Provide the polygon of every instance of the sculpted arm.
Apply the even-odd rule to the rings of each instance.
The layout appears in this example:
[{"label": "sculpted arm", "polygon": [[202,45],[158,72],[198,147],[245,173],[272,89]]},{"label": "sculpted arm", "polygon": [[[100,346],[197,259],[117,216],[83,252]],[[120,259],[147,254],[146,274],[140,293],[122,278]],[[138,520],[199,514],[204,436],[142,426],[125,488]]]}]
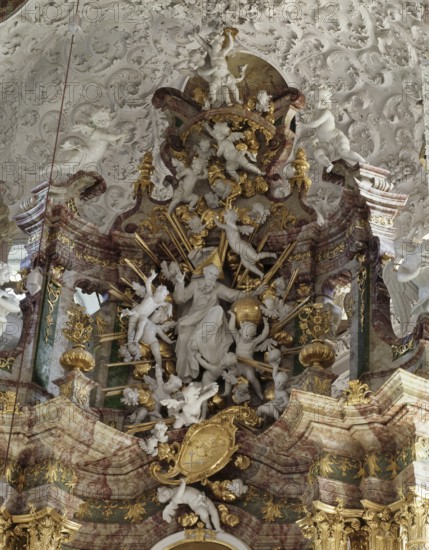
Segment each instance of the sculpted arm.
[{"label": "sculpted arm", "polygon": [[302,122],[301,121],[300,126],[305,129],[313,129],[318,127],[332,118],[332,113],[328,110],[324,110],[319,116],[315,118],[308,122]]},{"label": "sculpted arm", "polygon": [[268,337],[269,333],[269,325],[268,321],[264,316],[264,327],[262,332],[259,337],[255,338],[255,344],[257,344],[261,343]]},{"label": "sculpted arm", "polygon": [[178,304],[182,304],[187,302],[193,297],[195,288],[195,282],[193,281],[190,282],[186,288],[184,285],[184,279],[176,280],[175,288],[173,293],[173,297],[174,301]]}]

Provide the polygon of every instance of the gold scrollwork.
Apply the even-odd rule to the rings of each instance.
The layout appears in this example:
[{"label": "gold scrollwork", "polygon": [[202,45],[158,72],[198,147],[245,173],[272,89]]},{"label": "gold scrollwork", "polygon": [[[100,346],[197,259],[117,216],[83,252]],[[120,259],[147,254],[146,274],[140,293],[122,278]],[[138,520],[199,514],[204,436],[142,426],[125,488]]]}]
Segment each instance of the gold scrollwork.
[{"label": "gold scrollwork", "polygon": [[47,344],[51,335],[51,329],[54,323],[53,313],[55,306],[61,294],[62,283],[61,282],[61,277],[64,271],[64,267],[57,266],[52,268],[51,268],[48,282],[47,287],[47,295],[48,313],[45,320],[45,327],[44,340]]},{"label": "gold scrollwork", "polygon": [[254,410],[248,407],[234,406],[220,412],[210,419],[191,426],[188,430],[181,445],[171,446],[159,445],[158,454],[160,459],[168,460],[172,465],[167,472],[163,471],[162,466],[157,462],[152,463],[150,467],[150,474],[158,481],[165,484],[175,485],[179,483],[178,475],[185,477],[187,483],[193,483],[207,478],[224,468],[238,448],[234,438],[237,430],[236,421],[249,426],[259,426],[261,421]]}]

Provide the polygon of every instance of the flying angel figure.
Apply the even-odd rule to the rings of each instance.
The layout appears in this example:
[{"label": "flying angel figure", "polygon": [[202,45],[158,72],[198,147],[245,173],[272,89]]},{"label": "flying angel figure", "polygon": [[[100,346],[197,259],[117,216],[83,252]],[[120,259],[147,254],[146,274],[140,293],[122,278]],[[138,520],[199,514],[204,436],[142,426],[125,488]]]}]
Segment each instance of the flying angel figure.
[{"label": "flying angel figure", "polygon": [[203,403],[215,395],[218,390],[218,383],[213,383],[208,385],[203,388],[195,383],[192,383],[182,390],[182,394],[184,399],[179,401],[175,399],[165,399],[161,401],[161,404],[168,407],[169,413],[172,413],[176,419],[173,426],[176,429],[193,424],[198,423],[203,419],[202,408]]},{"label": "flying angel figure", "polygon": [[384,268],[383,273],[383,279],[388,289],[392,302],[393,309],[395,314],[399,319],[402,333],[409,332],[409,327],[410,319],[424,313],[429,312],[429,255],[423,248],[425,243],[416,245],[404,242],[406,253],[403,261],[396,271],[393,261],[388,262]]}]

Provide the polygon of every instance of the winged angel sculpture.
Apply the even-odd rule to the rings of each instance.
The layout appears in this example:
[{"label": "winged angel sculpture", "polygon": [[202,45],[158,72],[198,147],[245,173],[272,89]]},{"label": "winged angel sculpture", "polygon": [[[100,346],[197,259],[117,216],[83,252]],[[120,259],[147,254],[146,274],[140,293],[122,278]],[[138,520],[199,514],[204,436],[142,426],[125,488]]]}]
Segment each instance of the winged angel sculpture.
[{"label": "winged angel sculpture", "polygon": [[425,241],[421,244],[403,243],[405,252],[403,259],[396,270],[394,261],[389,261],[384,268],[383,273],[383,278],[390,294],[394,313],[398,317],[400,324],[401,334],[404,335],[411,330],[410,322],[413,322],[420,314],[429,312],[429,253]]}]

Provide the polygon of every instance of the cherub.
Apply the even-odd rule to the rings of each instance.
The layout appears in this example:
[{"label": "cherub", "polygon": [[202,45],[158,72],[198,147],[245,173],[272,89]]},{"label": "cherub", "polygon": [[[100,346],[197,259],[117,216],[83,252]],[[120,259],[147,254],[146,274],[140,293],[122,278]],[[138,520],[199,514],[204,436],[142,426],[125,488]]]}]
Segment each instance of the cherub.
[{"label": "cherub", "polygon": [[163,422],[157,422],[151,432],[152,435],[148,438],[140,441],[139,444],[142,450],[152,456],[158,456],[158,443],[164,443],[168,441],[168,437],[166,433],[168,429],[167,425]]},{"label": "cherub", "polygon": [[176,429],[193,424],[198,423],[203,419],[202,412],[202,407],[203,403],[216,394],[218,390],[218,384],[214,383],[210,384],[206,387],[202,387],[191,382],[187,387],[182,390],[184,400],[180,401],[173,399],[165,399],[161,401],[161,404],[167,406],[168,409],[171,410],[176,419],[172,427]]},{"label": "cherub", "polygon": [[[260,383],[256,376],[254,367],[241,361],[241,359],[253,359],[253,353],[257,350],[257,346],[265,341],[269,333],[269,325],[268,321],[264,316],[264,327],[260,335],[256,337],[257,327],[255,323],[247,321],[242,322],[238,331],[235,330],[236,322],[236,317],[233,312],[229,312],[230,314],[229,328],[236,342],[236,353],[238,361],[237,365],[235,369],[238,374],[244,376],[250,383],[259,398],[263,400],[263,395]],[[225,386],[225,394],[231,390],[227,383]]]},{"label": "cherub", "polygon": [[170,375],[168,380],[164,382],[161,368],[155,366],[155,379],[147,375],[144,376],[144,380],[152,393],[152,396],[155,402],[155,410],[161,418],[161,402],[166,399],[169,399],[173,396],[179,398],[180,393],[179,391],[183,383],[179,376],[174,375]]},{"label": "cherub", "polygon": [[235,142],[244,138],[243,132],[232,132],[226,122],[217,122],[212,129],[206,122],[205,127],[206,131],[217,141],[218,146],[217,153],[217,157],[224,157],[226,164],[226,171],[234,181],[239,182],[240,178],[237,171],[240,168],[257,175],[264,175],[264,173],[255,165],[250,162],[255,160],[254,156],[248,151],[244,151],[238,150],[235,146]]},{"label": "cherub", "polygon": [[204,177],[206,173],[205,168],[205,163],[204,159],[195,156],[190,167],[186,167],[180,162],[176,161],[176,176],[180,181],[176,190],[174,191],[172,199],[168,209],[168,213],[171,214],[180,203],[189,203],[189,210],[194,210],[200,197],[193,191],[198,180]]},{"label": "cherub", "polygon": [[258,416],[268,416],[277,420],[289,402],[289,395],[286,389],[286,386],[289,378],[287,374],[283,372],[279,372],[279,368],[282,361],[281,351],[277,349],[272,349],[268,354],[268,360],[270,365],[273,369],[272,372],[272,376],[274,383],[274,399],[258,407],[257,412]]},{"label": "cherub", "polygon": [[220,525],[219,515],[215,505],[203,492],[191,487],[187,487],[185,480],[182,479],[178,488],[162,486],[158,488],[157,497],[160,503],[165,503],[170,501],[163,511],[162,516],[165,521],[170,523],[175,512],[180,504],[185,504],[189,506],[195,514],[197,514],[205,525],[207,529],[214,529],[219,532],[222,532]]},{"label": "cherub", "polygon": [[165,306],[171,310],[172,305],[165,301],[168,295],[168,289],[163,285],[158,286],[153,294],[152,283],[157,276],[156,272],[152,270],[151,274],[146,280],[145,287],[146,291],[143,299],[140,304],[134,306],[131,310],[127,309],[123,310],[121,317],[127,315],[130,317],[128,331],[128,345],[134,349],[138,344],[143,335],[143,333],[151,315],[159,308]]},{"label": "cherub", "polygon": [[63,153],[59,159],[59,165],[66,167],[70,170],[70,165],[75,173],[83,166],[84,162],[96,163],[100,162],[109,144],[122,145],[128,134],[115,134],[106,130],[111,127],[111,116],[110,112],[104,109],[100,109],[91,115],[88,123],[73,125],[73,131],[81,133],[88,138],[84,146],[74,144],[70,139],[62,144],[60,148]]},{"label": "cherub", "polygon": [[240,231],[248,233],[248,226],[244,226],[238,227],[236,222],[238,217],[237,213],[233,210],[227,209],[224,214],[224,219],[225,223],[221,224],[216,218],[214,220],[217,226],[225,231],[230,248],[239,255],[242,265],[251,272],[255,274],[262,279],[264,274],[261,270],[256,267],[256,263],[265,258],[271,257],[276,259],[276,254],[269,252],[258,252],[247,242],[241,239]]},{"label": "cherub", "polygon": [[138,389],[136,388],[125,388],[123,391],[123,396],[121,400],[126,406],[136,408],[130,417],[130,422],[133,424],[140,424],[148,415],[151,420],[162,418],[159,410],[156,410],[156,404],[150,391],[143,388]]},{"label": "cherub", "polygon": [[[143,331],[143,334],[140,340],[141,342],[149,347],[155,360],[155,365],[160,368],[162,367],[162,359],[158,337],[165,342],[169,344],[175,343],[166,335],[164,331],[175,327],[176,323],[173,321],[167,321],[169,316],[165,309],[166,308],[159,308],[151,315],[146,324]],[[140,347],[138,343],[129,345],[128,348],[129,352],[134,355],[133,360],[135,361],[140,360],[141,356]]]},{"label": "cherub", "polygon": [[[235,103],[241,103],[237,83],[243,80],[244,78],[247,65],[240,67],[240,75],[237,79],[230,71],[228,67],[227,58],[234,46],[234,40],[230,29],[225,29],[226,39],[223,34],[218,34],[213,37],[210,43],[206,42],[203,38],[196,34],[195,39],[207,52],[205,66],[197,68],[197,74],[209,82],[209,95],[208,102],[204,107],[205,110],[214,105],[218,106],[224,103],[229,106]],[[225,46],[222,44],[226,41]]]},{"label": "cherub", "polygon": [[[333,169],[332,161],[341,158],[350,163],[366,162],[364,158],[350,149],[350,141],[343,132],[336,127],[335,119],[333,114],[330,109],[331,105],[330,98],[331,90],[320,90],[318,96],[316,107],[312,113],[311,119],[306,122],[300,122],[299,129],[310,129],[314,130],[314,156],[318,162],[323,165],[328,173]],[[295,150],[293,150],[289,158],[293,159],[295,155]],[[299,143],[297,138],[294,143]]]},{"label": "cherub", "polygon": [[251,396],[249,390],[249,381],[242,376],[236,377],[235,374],[238,374],[237,369],[233,367],[233,368],[223,373],[223,377],[225,381],[225,391],[223,396],[228,396],[231,392],[232,387],[232,397],[233,401],[237,404],[241,404],[251,400]]},{"label": "cherub", "polygon": [[[21,311],[19,301],[16,296],[5,291],[0,288],[0,337],[6,329],[7,323],[7,315],[11,313],[20,313]],[[11,277],[11,272],[9,267],[6,263],[0,262],[0,284],[2,285],[9,281]]]}]

